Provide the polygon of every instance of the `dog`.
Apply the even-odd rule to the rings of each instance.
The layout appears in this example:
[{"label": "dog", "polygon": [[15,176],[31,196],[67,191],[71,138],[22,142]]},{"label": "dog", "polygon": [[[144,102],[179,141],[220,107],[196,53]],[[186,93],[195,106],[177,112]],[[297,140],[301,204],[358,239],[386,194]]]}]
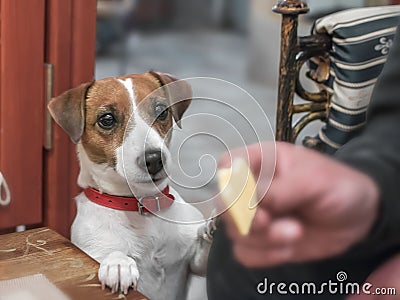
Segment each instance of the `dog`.
[{"label": "dog", "polygon": [[[168,179],[167,172],[171,164],[171,154],[168,148],[174,121],[179,126],[183,114],[189,105],[192,97],[191,87],[187,82],[178,80],[169,74],[150,71],[142,74],[135,74],[98,80],[82,84],[52,99],[47,107],[53,118],[65,131],[77,146],[77,153],[80,165],[78,184],[84,191],[76,197],[77,211],[71,230],[71,239],[74,244],[100,263],[98,277],[103,289],[106,285],[113,292],[119,291],[126,294],[130,287],[138,290],[152,300],[182,300],[186,297],[189,274],[205,275],[208,255],[212,239],[213,223],[205,221],[199,224],[180,224],[155,216],[153,212],[164,211],[171,217],[184,213],[176,204],[185,202],[172,188],[168,188]],[[189,213],[200,214],[195,210],[191,209]],[[171,84],[175,84],[174,88],[167,88]]]}]

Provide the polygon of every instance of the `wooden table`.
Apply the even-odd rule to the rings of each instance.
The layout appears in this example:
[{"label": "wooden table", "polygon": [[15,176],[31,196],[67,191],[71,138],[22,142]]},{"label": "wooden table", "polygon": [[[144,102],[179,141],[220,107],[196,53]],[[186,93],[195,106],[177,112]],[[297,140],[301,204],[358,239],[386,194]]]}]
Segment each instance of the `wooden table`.
[{"label": "wooden table", "polygon": [[72,299],[116,299],[139,300],[146,300],[147,298],[139,293],[132,290],[126,296],[111,293],[109,289],[102,290],[97,277],[97,273],[99,264],[75,246],[68,240],[55,232],[47,228],[39,228],[23,232],[0,235],[0,280],[6,280],[41,273],[45,275],[48,279],[63,291]]}]

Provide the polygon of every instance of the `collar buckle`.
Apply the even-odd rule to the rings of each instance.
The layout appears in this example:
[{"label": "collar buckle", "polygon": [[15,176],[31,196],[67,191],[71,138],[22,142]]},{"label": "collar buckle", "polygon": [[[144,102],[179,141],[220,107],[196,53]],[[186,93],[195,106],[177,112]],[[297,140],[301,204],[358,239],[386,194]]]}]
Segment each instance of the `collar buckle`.
[{"label": "collar buckle", "polygon": [[[137,202],[138,204],[138,211],[140,215],[148,215],[149,213],[148,209],[147,209],[143,203],[143,200],[146,198],[144,197],[142,198],[138,198]],[[155,196],[154,199],[156,206],[155,212],[156,211],[158,212],[162,210],[160,201],[160,197],[159,196]]]},{"label": "collar buckle", "polygon": [[140,215],[148,215],[148,212],[144,211],[145,207],[142,202],[143,198],[138,198],[137,202],[138,204],[138,211]]},{"label": "collar buckle", "polygon": [[159,196],[157,196],[154,198],[156,203],[157,211],[161,211],[161,208]]}]

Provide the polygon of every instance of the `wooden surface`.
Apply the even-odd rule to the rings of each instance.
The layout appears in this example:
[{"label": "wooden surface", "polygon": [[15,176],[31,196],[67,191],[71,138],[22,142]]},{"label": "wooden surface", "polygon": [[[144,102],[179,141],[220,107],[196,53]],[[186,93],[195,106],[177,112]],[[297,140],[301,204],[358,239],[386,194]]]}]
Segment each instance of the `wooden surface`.
[{"label": "wooden surface", "polygon": [[0,280],[6,280],[40,273],[44,274],[48,279],[62,290],[73,299],[117,299],[140,300],[146,300],[147,298],[137,292],[132,290],[125,296],[121,294],[111,294],[109,289],[102,290],[97,277],[98,263],[73,245],[67,239],[47,228],[39,228],[19,233],[13,233],[4,235],[0,235]]}]

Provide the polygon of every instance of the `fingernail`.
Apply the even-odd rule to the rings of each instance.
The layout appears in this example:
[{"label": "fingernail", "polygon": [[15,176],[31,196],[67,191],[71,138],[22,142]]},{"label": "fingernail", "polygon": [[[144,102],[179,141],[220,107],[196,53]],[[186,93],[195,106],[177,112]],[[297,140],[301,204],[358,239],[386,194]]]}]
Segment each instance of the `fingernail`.
[{"label": "fingernail", "polygon": [[293,224],[288,224],[282,228],[282,235],[286,237],[287,238],[292,238],[297,237],[299,233],[299,229],[297,225]]}]

